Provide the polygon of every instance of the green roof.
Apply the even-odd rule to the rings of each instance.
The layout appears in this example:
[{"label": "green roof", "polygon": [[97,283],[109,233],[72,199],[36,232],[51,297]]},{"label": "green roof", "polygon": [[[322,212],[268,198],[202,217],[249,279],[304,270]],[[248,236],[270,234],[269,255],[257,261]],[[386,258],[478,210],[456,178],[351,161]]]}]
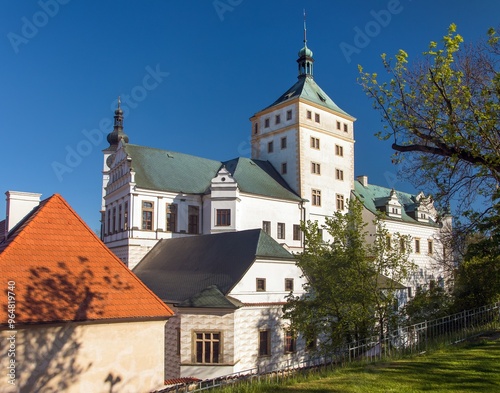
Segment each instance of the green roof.
[{"label": "green roof", "polygon": [[353,117],[336,105],[334,101],[321,89],[311,76],[305,76],[303,77],[299,77],[298,81],[289,89],[272,104],[265,109],[298,97],[329,109],[344,115],[351,117]]},{"label": "green roof", "polygon": [[141,188],[164,191],[179,192],[189,194],[200,194],[205,192],[209,188],[211,179],[215,177],[221,166],[221,162],[181,153],[141,146],[130,144],[124,144],[124,148],[126,152],[132,159],[132,169],[136,172],[135,179],[137,186]]},{"label": "green roof", "polygon": [[131,159],[132,168],[135,172],[135,182],[138,187],[146,189],[184,193],[189,194],[202,194],[208,192],[212,180],[223,166],[230,172],[238,184],[240,191],[248,193],[289,200],[300,201],[300,197],[294,193],[275,169],[268,161],[254,160],[247,158],[239,158],[224,162],[217,161],[181,153],[130,144],[123,144],[125,151]]},{"label": "green roof", "polygon": [[[392,189],[380,186],[369,184],[366,187],[357,180],[353,183],[355,184],[354,195],[363,203],[364,207],[376,215],[381,212],[379,208],[385,206],[386,203],[390,196]],[[395,190],[398,200],[402,206],[401,218],[389,217],[389,216],[385,218],[389,220],[402,221],[410,223],[436,226],[437,224],[430,218],[424,223],[419,221],[408,215],[409,212],[413,212],[417,204],[416,196],[411,194]]]},{"label": "green roof", "polygon": [[248,270],[257,259],[272,259],[294,261],[294,256],[268,235],[260,229],[250,229],[241,231],[174,238],[160,240],[132,271],[158,296],[165,301],[175,303],[187,307],[231,307],[238,306],[237,302],[228,296],[233,287],[244,277]]},{"label": "green roof", "polygon": [[231,172],[233,177],[238,184],[239,189],[243,192],[283,199],[299,201],[302,199],[291,190],[287,184],[274,168],[268,161],[256,160],[241,157],[239,158],[224,162],[226,169]]}]

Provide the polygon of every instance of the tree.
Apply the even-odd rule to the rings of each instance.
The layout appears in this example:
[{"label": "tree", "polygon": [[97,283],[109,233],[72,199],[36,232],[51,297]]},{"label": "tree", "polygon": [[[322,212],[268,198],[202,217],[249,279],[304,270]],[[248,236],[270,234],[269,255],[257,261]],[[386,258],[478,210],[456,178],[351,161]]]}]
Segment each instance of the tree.
[{"label": "tree", "polygon": [[301,226],[305,237],[304,252],[298,256],[297,263],[308,279],[303,296],[289,295],[284,310],[284,316],[290,320],[292,329],[302,333],[308,342],[321,337],[321,350],[330,351],[348,342],[365,338],[378,332],[384,333],[394,313],[394,308],[402,287],[400,283],[408,279],[413,269],[413,265],[408,258],[410,250],[409,237],[397,235],[389,237],[379,218],[375,223],[377,230],[376,236],[369,237],[362,216],[363,205],[356,199],[349,201],[349,211],[346,215],[338,212],[328,219],[322,229],[328,233],[332,240],[328,242],[323,241],[318,223],[309,221]]},{"label": "tree", "polygon": [[[500,48],[499,37],[493,28],[488,31],[487,40],[471,45],[465,45],[461,36],[456,33],[456,27],[453,23],[443,41],[443,46],[439,48],[437,42],[431,42],[428,51],[423,53],[423,58],[409,66],[409,55],[401,49],[395,57],[395,63],[382,54],[383,67],[389,75],[389,81],[379,82],[377,73],[365,73],[360,65],[360,83],[368,96],[372,99],[374,108],[380,112],[385,130],[377,134],[380,139],[393,139],[392,148],[396,151],[394,161],[402,164],[400,174],[419,188],[424,188],[433,193],[436,201],[444,208],[454,199],[459,213],[469,210],[478,197],[491,201],[500,180],[500,84]],[[481,210],[485,213],[492,205],[488,202],[486,208]]]}]

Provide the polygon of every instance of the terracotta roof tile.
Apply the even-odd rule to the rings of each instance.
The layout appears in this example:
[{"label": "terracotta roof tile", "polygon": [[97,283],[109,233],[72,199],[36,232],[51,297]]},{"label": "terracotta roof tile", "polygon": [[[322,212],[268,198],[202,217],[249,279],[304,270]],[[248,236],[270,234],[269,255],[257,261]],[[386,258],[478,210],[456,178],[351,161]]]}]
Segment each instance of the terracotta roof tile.
[{"label": "terracotta roof tile", "polygon": [[16,323],[32,323],[133,318],[166,318],[174,313],[130,271],[100,240],[67,203],[61,196],[56,194],[40,203],[39,207],[12,232],[4,243],[0,245],[0,269],[3,279],[0,289],[2,296],[0,300],[0,324],[7,323],[7,281],[15,281],[16,314]]}]

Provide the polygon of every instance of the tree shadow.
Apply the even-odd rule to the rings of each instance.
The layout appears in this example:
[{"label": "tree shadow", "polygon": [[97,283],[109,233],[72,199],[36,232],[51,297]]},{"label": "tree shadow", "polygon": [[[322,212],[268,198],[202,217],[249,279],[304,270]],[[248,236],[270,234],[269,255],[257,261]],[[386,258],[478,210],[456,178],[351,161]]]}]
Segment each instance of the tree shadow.
[{"label": "tree shadow", "polygon": [[[78,256],[76,261],[58,262],[56,270],[43,266],[29,268],[29,284],[25,289],[24,301],[19,306],[24,317],[29,323],[24,327],[19,349],[23,356],[22,367],[24,371],[19,380],[20,392],[57,392],[64,391],[79,380],[79,376],[93,366],[93,361],[79,359],[78,354],[82,346],[82,322],[98,319],[104,315],[109,288],[124,290],[131,289],[130,285],[123,283],[118,274],[113,274],[108,267],[104,267],[105,274],[98,277],[94,274],[86,257]],[[103,382],[110,382],[110,392],[121,379],[120,375]]]}]

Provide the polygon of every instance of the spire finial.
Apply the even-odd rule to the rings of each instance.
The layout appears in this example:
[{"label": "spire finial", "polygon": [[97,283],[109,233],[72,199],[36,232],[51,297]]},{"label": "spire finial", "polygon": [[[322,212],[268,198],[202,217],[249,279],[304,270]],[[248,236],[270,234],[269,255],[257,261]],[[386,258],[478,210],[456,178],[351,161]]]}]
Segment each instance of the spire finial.
[{"label": "spire finial", "polygon": [[117,102],[117,109],[120,109],[121,100],[119,95],[118,97]]},{"label": "spire finial", "polygon": [[307,34],[306,23],[306,11],[304,7],[303,11],[304,25],[304,43],[305,47],[307,43],[307,39],[306,32]]}]

